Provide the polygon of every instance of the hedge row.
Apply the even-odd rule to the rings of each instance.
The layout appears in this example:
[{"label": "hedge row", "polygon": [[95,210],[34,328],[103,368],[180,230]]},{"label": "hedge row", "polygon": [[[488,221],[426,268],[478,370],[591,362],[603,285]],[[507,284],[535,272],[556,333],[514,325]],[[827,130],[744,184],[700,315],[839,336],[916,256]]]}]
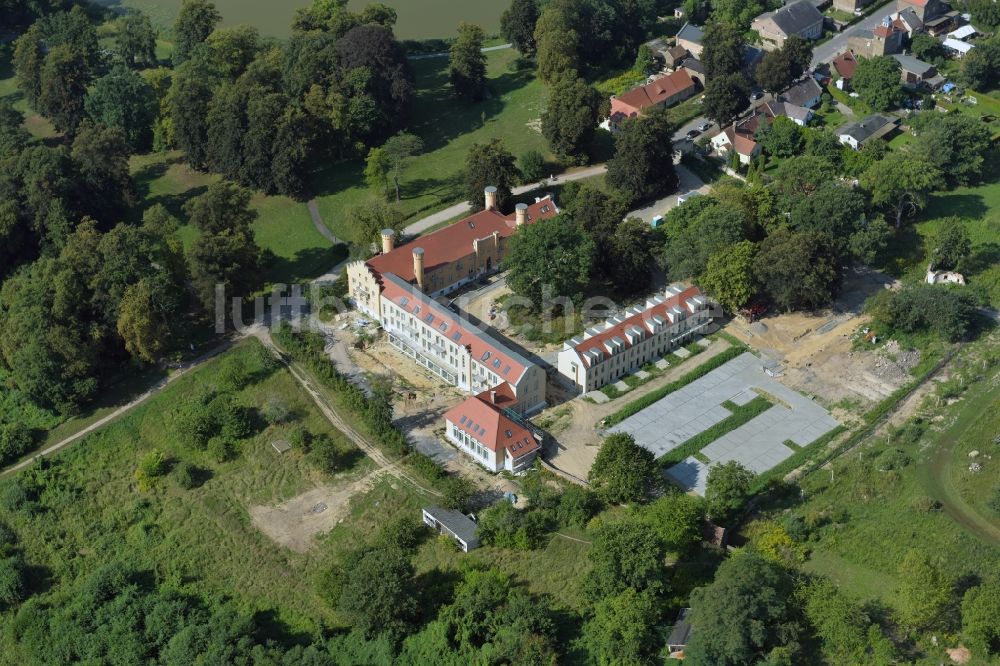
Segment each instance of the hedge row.
[{"label": "hedge row", "polygon": [[731,415],[707,429],[690,438],[677,447],[668,452],[658,460],[663,466],[676,464],[700,451],[709,444],[753,419],[772,407],[773,403],[762,396],[758,396],[743,406],[730,403],[724,403],[725,407],[731,411]]},{"label": "hedge row", "polygon": [[746,352],[746,348],[741,346],[729,348],[678,379],[627,404],[619,410],[604,419],[604,427],[610,427],[639,412],[670,394],[680,389]]}]

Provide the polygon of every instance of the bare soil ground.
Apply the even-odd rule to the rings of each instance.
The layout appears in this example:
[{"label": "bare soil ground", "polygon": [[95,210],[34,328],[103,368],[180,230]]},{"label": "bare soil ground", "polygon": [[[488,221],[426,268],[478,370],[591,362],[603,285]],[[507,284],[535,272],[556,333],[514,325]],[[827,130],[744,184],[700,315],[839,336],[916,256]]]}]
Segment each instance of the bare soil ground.
[{"label": "bare soil ground", "polygon": [[360,479],[318,486],[276,506],[250,506],[249,513],[255,526],[274,541],[298,553],[305,553],[314,545],[316,536],[327,532],[346,518],[350,511],[350,500],[354,495],[368,492],[381,475],[389,472],[382,467],[367,474]]},{"label": "bare soil ground", "polygon": [[890,278],[873,270],[859,270],[848,273],[841,296],[830,309],[812,313],[773,314],[751,324],[738,320],[731,322],[727,328],[729,332],[783,365],[784,375],[781,380],[796,390],[815,397],[832,411],[837,419],[848,420],[863,413],[869,404],[882,400],[910,379],[909,371],[919,360],[898,349],[880,352],[882,345],[873,345],[868,349],[855,349],[855,335],[868,319],[861,311],[864,299],[881,289],[894,288],[895,282]]},{"label": "bare soil ground", "polygon": [[599,405],[579,396],[568,402],[548,408],[532,419],[534,423],[546,430],[555,442],[545,453],[546,459],[555,467],[580,479],[586,479],[600,446],[601,438],[597,425],[601,420],[620,409],[624,405],[686,374],[731,346],[723,339],[717,339],[703,352],[666,372],[661,376],[613,400]]}]

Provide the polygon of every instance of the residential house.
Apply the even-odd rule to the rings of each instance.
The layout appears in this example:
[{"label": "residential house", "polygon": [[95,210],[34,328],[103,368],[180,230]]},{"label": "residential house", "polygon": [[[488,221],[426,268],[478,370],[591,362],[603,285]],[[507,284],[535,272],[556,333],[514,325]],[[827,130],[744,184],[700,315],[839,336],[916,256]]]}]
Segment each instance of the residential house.
[{"label": "residential house", "polygon": [[848,48],[858,56],[869,58],[885,56],[901,52],[906,38],[906,32],[895,25],[893,19],[887,15],[878,26],[871,30],[857,30],[848,37]]},{"label": "residential house", "polygon": [[836,130],[836,134],[841,143],[849,146],[855,150],[859,150],[870,141],[882,138],[896,129],[900,119],[882,114],[872,114],[861,121],[848,123]]},{"label": "residential house", "polygon": [[958,11],[949,11],[932,19],[922,18],[924,25],[924,29],[930,34],[934,36],[940,36],[944,35],[951,30],[964,24],[965,21]]},{"label": "residential house", "polygon": [[808,108],[814,108],[819,105],[823,92],[822,88],[811,75],[803,78],[788,89],[779,94],[778,98],[782,101],[787,102],[793,105]]},{"label": "residential house", "polygon": [[941,0],[897,0],[897,11],[901,12],[907,9],[912,9],[922,22],[926,23],[930,20],[945,14],[947,7]]},{"label": "residential house", "polygon": [[657,360],[674,349],[690,341],[696,333],[705,329],[712,321],[708,302],[697,287],[685,287],[675,284],[668,286],[663,295],[658,295],[650,299],[642,306],[629,309],[621,316],[609,318],[604,325],[589,329],[582,335],[565,342],[558,356],[557,366],[561,375],[569,380],[577,390],[586,393],[600,388],[642,368],[646,364]]},{"label": "residential house", "polygon": [[690,57],[690,54],[688,50],[682,46],[676,45],[671,47],[663,54],[665,61],[665,63],[668,68],[675,69],[686,59]]},{"label": "residential house", "polygon": [[761,105],[758,109],[758,113],[763,113],[769,121],[777,117],[787,117],[799,126],[806,126],[813,116],[813,111],[809,108],[782,101],[772,101]]},{"label": "residential house", "polygon": [[505,383],[509,386],[515,401],[510,409],[525,414],[534,413],[545,406],[546,375],[543,369],[489,333],[486,326],[458,314],[394,273],[384,273],[380,301],[381,323],[390,344],[404,355],[409,357],[428,372],[459,389],[475,395],[494,389]]},{"label": "residential house", "polygon": [[423,523],[441,534],[451,537],[459,546],[463,552],[467,552],[480,546],[480,541],[478,537],[478,526],[472,519],[457,511],[435,506],[422,508]]},{"label": "residential house", "polygon": [[349,297],[360,311],[381,321],[380,296],[384,275],[392,273],[434,297],[449,293],[474,280],[497,271],[505,257],[508,239],[519,226],[554,217],[559,210],[550,196],[540,198],[530,205],[519,203],[513,215],[504,215],[496,209],[496,187],[487,187],[485,192],[486,206],[483,210],[453,224],[421,237],[416,241],[397,247],[393,230],[382,231],[382,253],[366,261],[351,262],[347,267]]},{"label": "residential house", "polygon": [[831,64],[834,71],[839,75],[840,79],[836,86],[842,90],[849,86],[851,78],[852,79],[858,63],[854,54],[850,51],[845,51],[834,58]]},{"label": "residential house", "polygon": [[741,164],[747,165],[761,153],[761,147],[754,137],[763,117],[761,114],[755,114],[749,118],[733,123],[711,139],[713,150],[721,155],[725,155],[734,152],[738,155]]},{"label": "residential house", "polygon": [[691,609],[689,608],[682,608],[676,622],[673,626],[666,643],[668,656],[674,659],[683,659],[685,649],[690,640],[692,632],[692,627],[688,619]]},{"label": "residential house", "polygon": [[762,14],[752,21],[751,28],[759,34],[765,49],[770,50],[781,48],[788,37],[795,35],[807,40],[812,40],[820,38],[823,32],[824,17],[809,0],[798,0],[775,11]]},{"label": "residential house", "polygon": [[541,448],[542,437],[531,428],[511,409],[517,401],[508,384],[501,384],[495,388],[470,397],[444,414],[446,437],[474,461],[494,473],[505,470],[513,473],[521,471],[531,466]]},{"label": "residential house", "polygon": [[686,22],[680,29],[675,37],[676,45],[683,47],[695,58],[700,58],[703,48],[704,31],[701,28],[690,23]]},{"label": "residential house", "polygon": [[693,96],[697,90],[697,85],[688,72],[683,68],[657,78],[648,84],[633,89],[620,96],[612,96],[611,101],[611,109],[609,126],[612,131],[620,131],[625,119],[637,117],[649,108],[666,108]]},{"label": "residential house", "polygon": [[900,63],[902,82],[909,87],[913,88],[924,86],[935,89],[945,82],[945,78],[939,75],[934,65],[922,61],[911,55],[897,55],[892,56]]},{"label": "residential house", "polygon": [[848,13],[854,13],[861,10],[867,5],[871,4],[872,0],[833,0],[833,8],[840,11]]},{"label": "residential house", "polygon": [[924,31],[924,23],[912,8],[908,8],[892,14],[893,24],[900,30],[906,33],[907,41],[911,40],[918,33]]},{"label": "residential house", "polygon": [[707,83],[707,79],[703,65],[701,61],[692,57],[684,59],[680,64],[679,67],[688,73],[694,81],[704,87]]}]

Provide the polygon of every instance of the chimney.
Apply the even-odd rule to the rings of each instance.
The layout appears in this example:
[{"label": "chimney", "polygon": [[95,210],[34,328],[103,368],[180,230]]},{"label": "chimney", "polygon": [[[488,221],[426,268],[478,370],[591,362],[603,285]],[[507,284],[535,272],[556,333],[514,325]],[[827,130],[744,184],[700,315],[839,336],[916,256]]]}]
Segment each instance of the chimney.
[{"label": "chimney", "polygon": [[487,186],[484,191],[485,205],[485,210],[497,210],[497,187],[493,186]]},{"label": "chimney", "polygon": [[424,290],[424,249],[419,247],[412,250],[413,262],[413,269],[418,288],[422,291]]},{"label": "chimney", "polygon": [[384,229],[381,231],[382,249],[383,254],[391,252],[395,246],[395,231],[392,229]]},{"label": "chimney", "polygon": [[496,404],[496,390],[491,390],[490,393],[491,404]]},{"label": "chimney", "polygon": [[515,206],[516,218],[516,227],[519,228],[525,224],[527,220],[527,211],[528,207],[527,204],[520,203]]}]

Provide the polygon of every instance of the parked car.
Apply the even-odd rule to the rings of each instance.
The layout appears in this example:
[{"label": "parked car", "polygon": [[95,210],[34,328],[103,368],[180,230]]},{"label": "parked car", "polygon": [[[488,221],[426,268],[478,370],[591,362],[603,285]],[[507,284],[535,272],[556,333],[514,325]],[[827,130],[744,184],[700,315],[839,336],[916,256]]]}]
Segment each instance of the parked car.
[{"label": "parked car", "polygon": [[756,101],[762,98],[764,94],[762,91],[756,90],[758,91],[753,91],[750,96],[751,101]]},{"label": "parked car", "polygon": [[695,138],[701,134],[700,130],[695,129],[691,129],[686,135],[687,139],[691,140]]},{"label": "parked car", "polygon": [[700,125],[699,124],[698,130],[702,132],[704,132],[711,128],[713,124],[710,122],[705,122]]}]

